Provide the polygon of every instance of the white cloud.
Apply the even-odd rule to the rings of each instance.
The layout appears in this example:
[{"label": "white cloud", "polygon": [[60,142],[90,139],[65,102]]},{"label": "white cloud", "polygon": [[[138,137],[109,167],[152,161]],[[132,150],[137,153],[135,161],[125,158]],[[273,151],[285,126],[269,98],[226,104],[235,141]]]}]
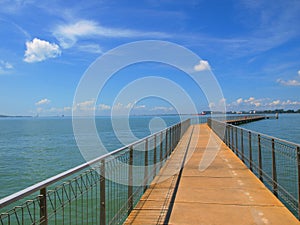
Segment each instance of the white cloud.
[{"label": "white cloud", "polygon": [[300,86],[300,81],[296,80],[288,80],[286,81],[281,79],[277,79],[277,83],[279,83],[285,86]]},{"label": "white cloud", "polygon": [[100,104],[98,107],[98,108],[100,111],[103,110],[109,110],[112,108],[108,105],[104,104]]},{"label": "white cloud", "polygon": [[112,108],[114,110],[119,110],[117,111],[132,109],[145,109],[146,107],[146,105],[139,105],[135,104],[137,103],[136,101],[131,103],[126,104],[126,105],[119,102],[115,104]]},{"label": "white cloud", "polygon": [[88,100],[83,102],[77,103],[75,107],[74,106],[74,110],[87,111],[95,111],[96,109],[95,105],[95,101],[93,98],[92,100]]},{"label": "white cloud", "polygon": [[211,102],[210,101],[209,106],[210,109],[215,107],[217,105],[213,102]]},{"label": "white cloud", "polygon": [[204,60],[200,60],[199,63],[200,64],[195,65],[194,68],[195,71],[199,71],[210,70],[210,66],[208,62],[209,61]]},{"label": "white cloud", "polygon": [[[253,109],[253,107],[259,108],[263,110],[263,109],[275,108],[283,108],[288,109],[292,107],[292,108],[300,105],[300,101],[283,100],[266,98],[256,99],[253,97],[248,98],[250,99],[243,100],[239,100],[242,98],[237,99],[237,100],[232,102],[232,103],[226,106],[232,110],[248,110]],[[237,103],[240,102],[240,104]]]},{"label": "white cloud", "polygon": [[172,111],[175,109],[172,107],[158,106],[156,106],[151,109],[149,110],[152,111],[164,111],[165,112]]},{"label": "white cloud", "polygon": [[257,101],[258,102],[253,102],[253,106],[254,105],[257,107],[261,106],[263,104],[261,102]]},{"label": "white cloud", "polygon": [[254,107],[259,107],[263,105],[263,101],[266,99],[255,99],[254,97],[250,97],[247,99],[239,98],[230,104],[227,105],[227,107],[237,107],[241,108],[246,107],[251,107],[256,106]]},{"label": "white cloud", "polygon": [[271,106],[277,106],[281,103],[280,100],[275,100],[270,103],[268,104]]},{"label": "white cloud", "polygon": [[299,101],[295,101],[287,100],[288,101],[283,101],[282,104],[283,106],[287,105],[291,105],[289,106],[294,105],[300,105],[300,102]]},{"label": "white cloud", "polygon": [[66,111],[71,111],[72,109],[72,107],[67,106],[63,108],[63,111],[68,112]]},{"label": "white cloud", "polygon": [[97,53],[99,54],[103,52],[99,45],[95,44],[87,44],[85,45],[80,45],[79,44],[78,49],[83,52],[93,53]]},{"label": "white cloud", "polygon": [[43,99],[35,103],[35,105],[40,106],[38,105],[42,105],[49,104],[51,101],[49,99],[45,98],[46,99]]},{"label": "white cloud", "polygon": [[256,99],[253,97],[249,97],[249,99],[244,100],[245,103],[249,103],[247,102],[251,103]]},{"label": "white cloud", "polygon": [[56,107],[46,108],[38,107],[36,111],[36,113],[42,114],[40,113],[52,115],[55,114],[59,114],[70,113],[72,109],[72,107],[66,106],[67,107],[57,108]]},{"label": "white cloud", "polygon": [[1,60],[0,61],[0,74],[5,74],[11,72],[9,71],[13,69],[13,65],[8,62]]},{"label": "white cloud", "polygon": [[2,60],[0,60],[0,67],[4,68],[5,69],[13,69],[12,63],[11,65],[9,62],[6,62]]},{"label": "white cloud", "polygon": [[26,49],[24,57],[24,61],[30,63],[43,61],[49,58],[54,58],[60,55],[61,53],[60,47],[57,44],[48,42],[48,41],[41,40],[37,38],[35,38],[30,42],[26,42]]},{"label": "white cloud", "polygon": [[220,99],[219,103],[222,104],[226,104],[226,98],[221,98],[223,99]]},{"label": "white cloud", "polygon": [[146,107],[146,105],[137,105],[133,108],[136,109],[145,109]]},{"label": "white cloud", "polygon": [[236,102],[237,104],[241,104],[243,101],[243,99],[241,98],[237,99]]},{"label": "white cloud", "polygon": [[145,32],[127,29],[112,28],[108,28],[100,25],[94,21],[88,20],[80,20],[76,23],[60,25],[56,27],[53,33],[54,35],[60,43],[63,48],[70,48],[76,43],[78,39],[84,38],[86,39],[90,38],[103,37],[122,37],[126,38],[135,37],[161,37],[159,38],[169,37],[166,34],[158,32]]},{"label": "white cloud", "polygon": [[300,76],[300,70],[298,70],[298,76]]},{"label": "white cloud", "polygon": [[112,109],[115,110],[120,110],[124,108],[124,105],[121,103],[120,102],[116,103],[115,105],[113,105]]}]

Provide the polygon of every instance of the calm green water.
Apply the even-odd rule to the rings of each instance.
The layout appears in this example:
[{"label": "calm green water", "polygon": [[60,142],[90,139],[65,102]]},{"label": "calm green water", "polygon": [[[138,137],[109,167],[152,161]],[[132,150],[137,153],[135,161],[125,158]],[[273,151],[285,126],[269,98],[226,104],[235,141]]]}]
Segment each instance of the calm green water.
[{"label": "calm green water", "polygon": [[[8,195],[23,189],[38,182],[81,164],[85,162],[77,146],[74,138],[71,118],[2,118],[0,121],[0,199]],[[178,122],[180,118],[176,116],[161,117],[163,122],[157,123],[154,130],[149,128],[149,124],[154,118],[147,115],[143,117],[131,117],[129,121],[131,131],[137,138],[142,138],[151,134],[151,132],[160,130]],[[109,117],[98,117],[96,121],[99,136],[108,152],[114,150],[123,146],[113,132],[111,121]],[[121,135],[126,139],[128,131],[126,128],[120,130]],[[119,123],[122,123],[127,119],[123,118],[119,118]],[[130,136],[126,142],[131,143]]]},{"label": "calm green water", "polygon": [[[0,120],[0,198],[4,197],[38,182],[85,162],[76,144],[72,128],[72,122],[71,118],[4,118]],[[259,121],[243,125],[245,128],[277,137],[294,142],[300,143],[300,114],[281,114],[278,120],[273,119]],[[96,123],[99,134],[107,150],[111,151],[123,146],[115,135],[112,128],[111,122],[109,117],[100,117],[96,119]],[[152,133],[149,124],[153,117],[148,116],[130,117],[130,128],[137,138],[142,138]],[[169,126],[178,122],[180,118],[177,116],[162,116],[163,123],[156,123],[155,130],[158,131],[165,127],[161,125]],[[128,129],[121,130],[123,137],[127,137]],[[125,119],[120,118],[120,123]],[[128,144],[132,141],[128,138]]]},{"label": "calm green water", "polygon": [[255,131],[272,136],[300,144],[300,114],[280,114],[278,120],[274,119],[268,119],[241,125],[241,127],[251,130]]}]

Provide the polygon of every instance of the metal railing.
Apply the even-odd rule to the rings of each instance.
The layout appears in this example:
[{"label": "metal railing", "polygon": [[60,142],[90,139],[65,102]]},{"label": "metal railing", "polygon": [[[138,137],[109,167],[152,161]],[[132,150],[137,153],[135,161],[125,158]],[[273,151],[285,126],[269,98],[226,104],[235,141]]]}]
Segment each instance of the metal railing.
[{"label": "metal railing", "polygon": [[296,217],[300,218],[300,149],[300,145],[277,138],[252,131],[220,121],[214,120],[209,120],[208,124],[212,129],[223,141],[247,166],[273,193],[277,197],[281,200]]},{"label": "metal railing", "polygon": [[182,122],[105,155],[48,179],[0,200],[0,224],[40,224],[44,225],[51,224],[122,224],[165,162],[175,148],[180,139],[190,125],[190,119]]}]

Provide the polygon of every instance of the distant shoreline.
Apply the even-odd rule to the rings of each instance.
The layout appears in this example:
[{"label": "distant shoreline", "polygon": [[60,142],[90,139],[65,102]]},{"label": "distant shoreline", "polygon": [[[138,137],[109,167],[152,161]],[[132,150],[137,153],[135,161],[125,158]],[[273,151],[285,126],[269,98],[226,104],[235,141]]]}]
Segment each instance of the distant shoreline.
[{"label": "distant shoreline", "polygon": [[[224,113],[220,112],[208,111],[203,111],[202,113],[194,114],[185,113],[183,114],[145,114],[137,115],[139,114],[131,115],[132,116],[181,116],[199,116],[218,115],[240,115],[259,114],[277,114],[275,113],[282,114],[298,114],[300,113],[300,109],[296,110],[291,110],[275,109],[277,110],[273,110],[249,111],[241,111],[235,112],[237,111],[231,111]],[[0,118],[35,118],[40,116],[31,116],[21,115],[17,116],[11,115],[0,115]],[[63,116],[55,115],[49,115],[40,117],[73,117],[70,115],[66,115],[68,116],[62,115]],[[108,115],[96,115],[96,117],[111,117]],[[121,116],[127,116],[125,115],[118,115]],[[77,117],[81,117],[83,116],[79,116]]]},{"label": "distant shoreline", "polygon": [[0,115],[0,118],[31,118],[34,116],[12,116],[4,115]]}]

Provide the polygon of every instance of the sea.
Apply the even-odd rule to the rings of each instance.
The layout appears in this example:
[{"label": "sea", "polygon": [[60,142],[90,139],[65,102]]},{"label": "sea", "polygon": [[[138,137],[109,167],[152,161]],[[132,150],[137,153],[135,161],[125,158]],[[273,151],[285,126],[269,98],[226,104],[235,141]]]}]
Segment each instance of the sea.
[{"label": "sea", "polygon": [[[0,199],[62,172],[86,162],[76,144],[73,130],[71,117],[26,117],[22,118],[0,118]],[[296,143],[300,143],[300,114],[280,114],[278,119],[263,120],[242,125],[244,128],[276,137]],[[136,138],[143,138],[155,132],[177,123],[182,119],[179,116],[173,115],[171,116],[132,116],[129,118],[118,118],[120,124],[125,121],[128,121],[130,130],[124,128],[121,132],[126,139],[127,133],[132,132]],[[119,141],[113,129],[110,117],[96,117],[95,121],[98,133],[105,147],[108,151],[112,151],[124,146],[124,142]],[[126,143],[134,141],[129,134]],[[201,121],[205,120],[206,116],[202,116]]]}]

